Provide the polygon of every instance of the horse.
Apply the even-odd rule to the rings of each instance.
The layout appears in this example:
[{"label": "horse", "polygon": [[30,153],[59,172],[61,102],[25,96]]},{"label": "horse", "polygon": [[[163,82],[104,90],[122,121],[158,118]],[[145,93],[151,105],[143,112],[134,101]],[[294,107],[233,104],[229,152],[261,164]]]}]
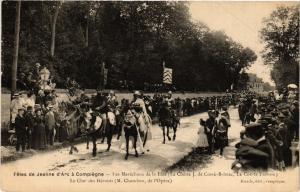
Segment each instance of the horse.
[{"label": "horse", "polygon": [[133,147],[135,150],[135,157],[138,157],[139,155],[136,148],[138,136],[139,132],[138,134],[137,120],[136,117],[135,117],[130,109],[128,109],[124,117],[123,126],[122,125],[125,134],[126,146],[126,151],[125,160],[127,160],[129,155],[129,143],[130,137],[133,137]]},{"label": "horse", "polygon": [[104,133],[101,143],[104,143],[105,138],[107,138],[107,143],[108,147],[106,151],[109,151],[111,146],[111,143],[113,135],[115,132],[115,131],[117,124],[116,119],[116,115],[111,111],[110,110],[107,114],[107,119],[104,129]]},{"label": "horse", "polygon": [[171,141],[171,137],[169,135],[169,129],[172,128],[173,130],[173,140],[174,142],[176,138],[176,134],[177,128],[180,123],[180,119],[175,114],[167,105],[168,104],[163,104],[162,108],[159,111],[159,123],[162,128],[163,132],[163,142],[161,143],[165,144],[165,137],[166,133],[165,132],[165,128],[167,128],[167,136],[169,141]]},{"label": "horse", "polygon": [[64,111],[66,113],[60,117],[61,119],[61,126],[66,128],[67,136],[68,140],[70,144],[70,149],[69,154],[73,154],[73,150],[78,153],[78,149],[74,146],[74,140],[77,135],[79,131],[78,121],[81,116],[81,114],[79,108],[70,103],[66,102],[61,102],[59,105],[59,113],[62,114],[63,114]]}]

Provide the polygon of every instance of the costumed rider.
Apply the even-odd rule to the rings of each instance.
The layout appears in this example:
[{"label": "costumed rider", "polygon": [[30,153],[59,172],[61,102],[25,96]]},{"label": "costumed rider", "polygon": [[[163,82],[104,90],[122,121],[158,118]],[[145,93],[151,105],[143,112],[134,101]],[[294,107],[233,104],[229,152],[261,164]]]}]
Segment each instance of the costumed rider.
[{"label": "costumed rider", "polygon": [[167,106],[170,111],[173,121],[177,122],[178,124],[180,120],[176,114],[174,108],[175,101],[174,100],[172,97],[172,91],[168,91],[168,92],[165,98],[165,102],[167,103]]},{"label": "costumed rider", "polygon": [[92,109],[97,116],[101,116],[100,117],[102,121],[101,123],[99,122],[100,123],[100,127],[97,129],[101,128],[102,132],[100,132],[104,135],[105,134],[105,130],[107,122],[107,118],[108,106],[107,97],[99,90],[97,90],[97,94],[94,99],[92,103]]},{"label": "costumed rider", "polygon": [[172,95],[172,91],[168,91],[168,92],[165,99],[167,103],[169,108],[171,108],[174,100],[173,101]]},{"label": "costumed rider", "polygon": [[[152,135],[151,134],[151,126],[152,121],[150,116],[149,116],[147,112],[145,103],[143,99],[143,97],[140,91],[135,91],[133,97],[134,97],[132,103],[133,111],[137,119],[138,129],[139,127],[138,134],[138,141],[142,154],[143,154],[146,147],[147,140],[151,139]],[[146,150],[149,151],[149,149]]]}]

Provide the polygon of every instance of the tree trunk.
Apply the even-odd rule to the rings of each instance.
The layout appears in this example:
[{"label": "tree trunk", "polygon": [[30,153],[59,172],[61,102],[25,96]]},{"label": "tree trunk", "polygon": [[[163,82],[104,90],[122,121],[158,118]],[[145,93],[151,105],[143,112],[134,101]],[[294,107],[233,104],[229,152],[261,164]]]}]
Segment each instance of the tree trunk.
[{"label": "tree trunk", "polygon": [[88,47],[88,35],[89,37],[88,32],[88,17],[87,15],[87,20],[85,34],[85,47]]},{"label": "tree trunk", "polygon": [[51,31],[52,36],[51,37],[51,43],[50,54],[52,58],[54,56],[55,46],[55,42],[56,28],[56,24],[57,20],[60,7],[62,3],[63,2],[57,2],[57,4],[55,12],[53,19]]},{"label": "tree trunk", "polygon": [[19,41],[20,23],[20,17],[21,5],[21,1],[17,1],[16,10],[15,28],[15,34],[14,51],[13,59],[12,70],[12,79],[11,90],[12,94],[10,95],[13,95],[17,88],[17,69],[18,57],[19,45]]}]

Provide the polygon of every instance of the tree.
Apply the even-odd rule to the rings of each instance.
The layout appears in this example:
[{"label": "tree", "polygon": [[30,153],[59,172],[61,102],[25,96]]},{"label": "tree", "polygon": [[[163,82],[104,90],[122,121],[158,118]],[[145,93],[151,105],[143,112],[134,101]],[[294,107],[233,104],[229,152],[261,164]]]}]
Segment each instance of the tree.
[{"label": "tree", "polygon": [[285,87],[290,83],[294,83],[298,84],[299,65],[297,60],[299,55],[299,5],[293,6],[284,6],[280,7],[273,11],[269,17],[263,20],[263,27],[260,32],[261,38],[266,44],[263,52],[263,56],[265,63],[273,66],[273,70],[271,76],[275,83],[278,88]]},{"label": "tree", "polygon": [[59,12],[60,6],[61,8],[62,2],[60,1],[58,1],[56,6],[55,7],[55,12],[53,18],[51,29],[51,39],[50,54],[52,58],[54,56],[55,46],[55,41],[56,29],[56,25]]},{"label": "tree", "polygon": [[17,82],[17,72],[18,58],[19,46],[19,42],[20,24],[20,19],[21,5],[21,1],[17,1],[16,4],[17,4],[16,9],[15,26],[15,37],[13,61],[12,68],[12,81],[11,88],[12,94],[11,94],[12,96],[15,90],[16,92],[17,86],[16,87]]},{"label": "tree", "polygon": [[[22,5],[20,36],[20,46],[18,72],[28,73],[37,61],[47,65],[58,87],[62,87],[66,77],[74,77],[84,88],[96,88],[101,82],[101,63],[105,62],[108,74],[107,88],[118,88],[117,84],[121,81],[132,82],[135,89],[142,89],[145,84],[162,84],[162,62],[165,61],[167,67],[173,68],[173,81],[175,86],[183,90],[200,90],[223,91],[229,88],[231,84],[237,82],[241,71],[251,65],[256,58],[255,52],[237,43],[223,32],[212,31],[201,22],[195,23],[191,20],[188,7],[186,2],[171,2],[165,1],[153,2],[149,1],[127,2],[110,2],[106,1],[92,2],[64,1],[63,6],[58,6],[57,2],[49,1],[36,2],[24,1]],[[14,24],[15,4],[11,1],[3,1],[2,51],[3,50],[2,64],[3,73],[2,80],[4,86],[9,86],[11,79],[11,69],[14,33]]]}]

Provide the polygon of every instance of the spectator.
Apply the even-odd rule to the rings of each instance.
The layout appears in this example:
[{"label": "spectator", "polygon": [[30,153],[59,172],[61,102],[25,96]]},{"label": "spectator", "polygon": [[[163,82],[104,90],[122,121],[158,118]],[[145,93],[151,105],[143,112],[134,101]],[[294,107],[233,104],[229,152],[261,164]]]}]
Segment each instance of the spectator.
[{"label": "spectator", "polygon": [[25,151],[26,139],[26,123],[24,115],[24,109],[25,108],[21,107],[18,109],[18,113],[15,119],[15,127],[17,140],[16,147],[16,151],[19,152],[21,146],[23,152]]}]

